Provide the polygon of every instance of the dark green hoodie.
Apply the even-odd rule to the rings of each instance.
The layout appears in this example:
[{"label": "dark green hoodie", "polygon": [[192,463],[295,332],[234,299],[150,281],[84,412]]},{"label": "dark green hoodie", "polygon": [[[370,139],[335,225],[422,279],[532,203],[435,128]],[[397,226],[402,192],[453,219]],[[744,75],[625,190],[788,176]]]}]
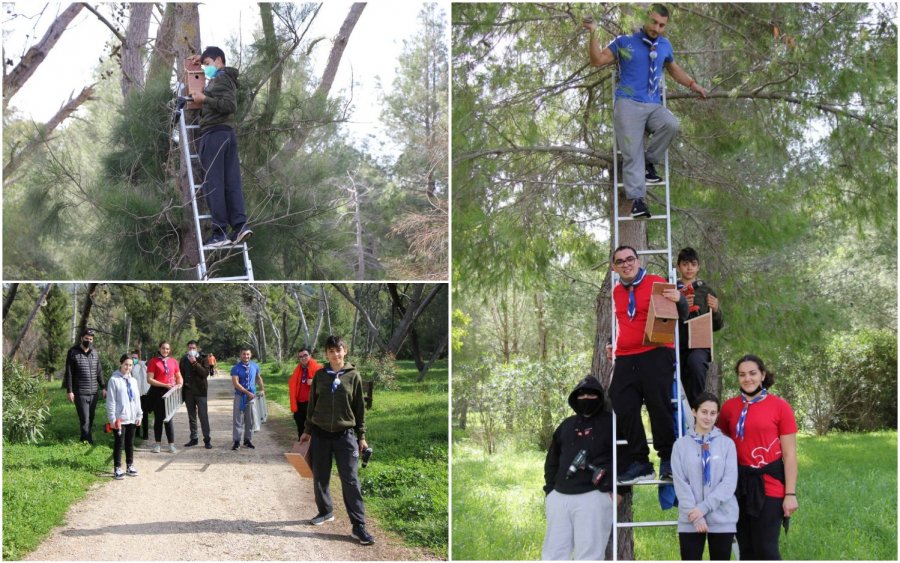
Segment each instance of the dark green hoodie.
[{"label": "dark green hoodie", "polygon": [[358,440],[364,439],[365,430],[365,404],[362,380],[355,368],[349,363],[345,363],[340,374],[340,384],[332,391],[333,384],[337,375],[328,364],[317,371],[314,377],[310,395],[305,428],[305,433],[312,433],[314,426],[329,432],[338,432],[353,428]]},{"label": "dark green hoodie", "polygon": [[209,81],[204,91],[206,98],[202,105],[200,121],[201,131],[217,125],[224,125],[234,128],[234,114],[236,110],[236,104],[238,81],[238,70],[232,67],[223,67],[213,79]]}]

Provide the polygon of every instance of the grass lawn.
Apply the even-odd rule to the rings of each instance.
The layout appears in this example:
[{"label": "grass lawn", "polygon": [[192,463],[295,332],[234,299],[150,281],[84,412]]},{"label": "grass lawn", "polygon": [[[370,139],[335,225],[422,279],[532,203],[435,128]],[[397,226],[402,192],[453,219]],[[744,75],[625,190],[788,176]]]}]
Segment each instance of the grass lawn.
[{"label": "grass lawn", "polygon": [[[897,433],[893,431],[864,434],[834,434],[824,437],[801,436],[799,440],[799,478],[798,489],[800,508],[791,521],[790,533],[780,539],[783,559],[808,560],[897,560]],[[544,453],[507,444],[490,459],[468,439],[462,439],[453,443],[453,532],[452,555],[454,560],[539,559],[545,526],[542,489]],[[640,529],[635,531],[635,554],[640,560],[676,560],[680,558],[674,527]],[[636,487],[635,513],[640,520],[672,520],[677,517],[674,511],[660,511],[655,487]]]},{"label": "grass lawn", "polygon": [[[367,441],[374,451],[368,467],[358,469],[367,511],[376,517],[381,525],[402,535],[409,544],[430,548],[439,557],[447,557],[448,519],[448,374],[446,361],[437,362],[429,371],[424,383],[416,383],[417,371],[412,361],[398,361],[396,389],[386,390],[376,386],[372,409],[366,412]],[[273,373],[263,368],[268,399],[288,407],[287,381],[294,366],[282,373]],[[340,483],[335,479],[332,486]]]},{"label": "grass lawn", "polygon": [[[448,457],[447,452],[448,374],[446,361],[436,363],[423,383],[415,383],[417,372],[411,361],[398,363],[398,389],[389,391],[376,387],[373,408],[367,412],[368,442],[375,451],[368,467],[359,471],[367,510],[376,517],[383,527],[398,532],[409,544],[427,547],[440,557],[447,556],[448,518]],[[108,479],[112,453],[108,437],[101,432],[104,403],[98,403],[94,437],[98,445],[93,447],[78,443],[78,420],[74,407],[67,401],[58,381],[47,384],[47,392],[52,401],[50,422],[40,443],[35,445],[3,444],[3,559],[20,559],[36,548],[53,527],[61,524],[70,505],[84,497],[86,491],[95,482]],[[270,417],[284,418],[283,424],[294,438],[295,427],[288,408],[287,382],[293,366],[281,373],[273,364],[262,365],[268,398],[285,406],[287,414],[270,409]]]}]

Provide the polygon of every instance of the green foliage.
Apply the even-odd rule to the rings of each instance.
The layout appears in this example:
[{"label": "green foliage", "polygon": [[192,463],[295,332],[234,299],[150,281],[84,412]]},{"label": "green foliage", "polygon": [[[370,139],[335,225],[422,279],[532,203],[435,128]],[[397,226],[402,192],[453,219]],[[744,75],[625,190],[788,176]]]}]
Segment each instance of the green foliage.
[{"label": "green foliage", "polygon": [[377,384],[376,388],[383,388],[387,390],[397,389],[397,367],[395,361],[389,356],[377,353],[373,353],[360,358],[355,365],[360,374],[368,381],[375,381]]},{"label": "green foliage", "polygon": [[[897,435],[895,431],[864,434],[836,434],[826,437],[799,436],[798,447],[800,510],[792,517],[790,533],[780,539],[781,554],[785,560],[844,560],[893,559],[897,549]],[[496,455],[486,456],[468,440],[458,441],[454,430],[453,463],[453,534],[452,555],[454,560],[533,560],[539,558],[546,525],[543,510],[543,452],[518,448],[514,445],[523,442],[513,437],[501,444]],[[673,527],[639,528],[634,533],[636,558],[640,560],[676,560],[680,558],[677,538]],[[675,511],[660,510],[655,487],[637,487],[633,505],[637,521],[673,520]],[[881,502],[871,503],[870,498],[878,498]],[[847,517],[834,518],[839,513]]]},{"label": "green foliage", "polygon": [[47,303],[41,310],[39,321],[45,344],[38,354],[38,363],[41,369],[51,376],[60,372],[64,367],[66,352],[70,344],[69,338],[70,308],[69,297],[58,284],[54,284],[46,298]]},{"label": "green foliage", "polygon": [[31,372],[22,364],[14,360],[7,360],[3,367],[3,433],[4,439],[14,443],[19,442],[36,443],[43,437],[46,421],[50,413],[48,402],[39,373]]},{"label": "green foliage", "polygon": [[787,354],[781,361],[781,367],[777,371],[776,383],[785,397],[793,406],[802,425],[822,436],[833,430],[861,432],[897,427],[897,337],[896,332],[888,330],[865,330],[854,333],[836,333],[822,344],[812,346],[808,351]]}]

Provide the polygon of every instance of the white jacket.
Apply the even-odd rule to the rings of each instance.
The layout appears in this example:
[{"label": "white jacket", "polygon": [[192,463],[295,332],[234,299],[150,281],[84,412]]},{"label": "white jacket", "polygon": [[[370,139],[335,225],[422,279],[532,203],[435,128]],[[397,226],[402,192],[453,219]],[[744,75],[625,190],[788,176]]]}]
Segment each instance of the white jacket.
[{"label": "white jacket", "polygon": [[[137,380],[129,374],[125,376],[118,370],[113,373],[108,383],[107,389],[106,406],[108,423],[113,424],[117,418],[123,424],[134,424],[142,420],[143,414],[140,404],[140,394]],[[131,386],[132,396],[130,399],[128,390]]]}]

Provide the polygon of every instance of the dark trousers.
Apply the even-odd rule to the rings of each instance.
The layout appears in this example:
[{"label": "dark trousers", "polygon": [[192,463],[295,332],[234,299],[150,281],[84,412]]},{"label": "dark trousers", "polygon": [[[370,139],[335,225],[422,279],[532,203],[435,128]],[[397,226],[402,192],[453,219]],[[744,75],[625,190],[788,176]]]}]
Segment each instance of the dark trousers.
[{"label": "dark trousers", "polygon": [[151,402],[154,415],[154,438],[156,442],[161,442],[163,427],[164,425],[168,443],[174,443],[174,428],[173,421],[164,422],[165,418],[165,401],[162,397],[169,390],[159,387],[152,387],[148,393],[151,398]]},{"label": "dark trousers", "polygon": [[[708,560],[730,560],[733,533],[685,533],[679,532],[680,551],[682,560],[702,560],[704,550],[704,546],[708,540],[710,556]],[[742,552],[741,557],[744,559]]]},{"label": "dark trousers", "polygon": [[92,431],[98,399],[96,394],[88,394],[80,395],[76,394],[74,397],[74,403],[78,415],[80,426],[80,441],[87,441],[93,444]]},{"label": "dark trousers", "polygon": [[739,546],[741,560],[781,560],[778,543],[783,516],[783,499],[766,496],[761,512],[757,517],[749,516],[746,512],[744,504],[739,498],[739,515],[736,534]]},{"label": "dark trousers", "polygon": [[113,455],[114,466],[120,469],[121,465],[122,451],[124,446],[127,467],[133,465],[133,444],[136,431],[136,426],[133,424],[121,424],[121,432],[113,431],[114,440]]},{"label": "dark trousers", "polygon": [[297,427],[298,435],[298,440],[304,431],[306,418],[308,409],[308,402],[301,403],[297,403],[298,409],[293,415],[294,420]]},{"label": "dark trousers", "polygon": [[359,448],[354,432],[349,430],[336,437],[325,437],[319,432],[312,432],[310,450],[314,484],[315,499],[319,515],[333,512],[333,504],[329,490],[333,457],[336,461],[342,488],[342,494],[349,519],[354,527],[365,525],[365,511],[357,471]]},{"label": "dark trousers", "polygon": [[210,429],[206,396],[197,396],[189,390],[183,389],[183,397],[187,411],[189,424],[190,440],[198,440],[198,425],[197,420],[199,416],[201,430],[204,438],[204,442],[210,442]]},{"label": "dark trousers", "polygon": [[202,133],[199,155],[204,176],[203,181],[203,189],[214,226],[224,232],[228,225],[235,227],[242,226],[246,221],[246,217],[240,172],[236,134],[231,127],[223,127]]},{"label": "dark trousers", "polygon": [[690,405],[693,405],[697,396],[704,391],[706,383],[706,378],[711,360],[711,354],[710,349],[683,349],[680,351],[681,371],[681,381],[687,398]]},{"label": "dark trousers", "polygon": [[148,391],[148,394],[142,395],[140,399],[143,416],[141,425],[139,429],[139,433],[143,440],[148,440],[149,424],[149,420],[150,414],[153,408],[153,400]]},{"label": "dark trousers", "polygon": [[674,407],[671,401],[675,357],[673,348],[659,347],[640,354],[616,357],[614,375],[609,389],[612,405],[616,415],[619,434],[628,441],[628,459],[622,462],[649,462],[649,448],[640,413],[642,404],[646,403],[649,414],[654,446],[661,460],[670,460],[675,437]]}]

